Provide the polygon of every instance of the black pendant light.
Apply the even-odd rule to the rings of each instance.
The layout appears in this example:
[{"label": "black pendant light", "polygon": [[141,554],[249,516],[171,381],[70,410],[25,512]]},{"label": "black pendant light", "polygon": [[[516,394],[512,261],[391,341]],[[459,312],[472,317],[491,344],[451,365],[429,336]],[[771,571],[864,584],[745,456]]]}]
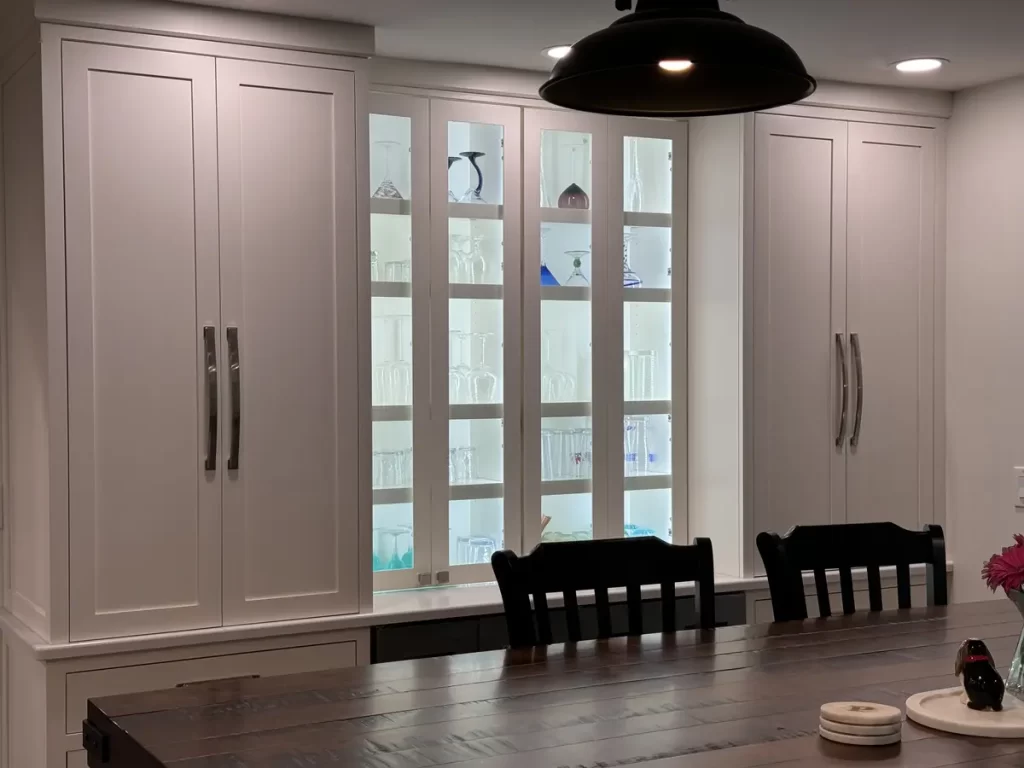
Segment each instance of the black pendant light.
[{"label": "black pendant light", "polygon": [[[568,54],[557,62],[548,81],[540,89],[541,97],[552,104],[580,111],[608,114],[659,117],[705,116],[755,111],[792,103],[813,94],[816,84],[793,49],[780,38],[720,10],[718,0],[637,0],[635,11],[576,43]],[[616,9],[629,11],[632,0],[616,0]]]}]

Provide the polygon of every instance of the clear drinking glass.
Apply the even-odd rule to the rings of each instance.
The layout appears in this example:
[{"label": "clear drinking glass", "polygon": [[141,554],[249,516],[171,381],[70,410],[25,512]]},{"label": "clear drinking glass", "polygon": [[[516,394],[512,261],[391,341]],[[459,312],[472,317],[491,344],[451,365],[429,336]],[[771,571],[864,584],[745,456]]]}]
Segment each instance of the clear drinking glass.
[{"label": "clear drinking glass", "polygon": [[477,479],[476,462],[476,449],[468,446],[457,448],[456,455],[456,466],[458,482],[465,483],[472,483]]},{"label": "clear drinking glass", "polygon": [[638,458],[639,442],[639,425],[636,419],[628,418],[624,420],[624,457],[625,465],[624,470],[625,476],[634,476],[639,474],[639,462]]},{"label": "clear drinking glass", "polygon": [[387,282],[411,282],[411,260],[404,260],[402,261],[389,261],[384,264],[384,280]]},{"label": "clear drinking glass", "polygon": [[643,210],[643,186],[639,164],[639,139],[635,137],[626,137],[625,142],[626,167],[627,177],[624,206],[627,212],[639,212]]},{"label": "clear drinking glass", "polygon": [[654,372],[656,361],[656,353],[652,350],[624,351],[624,398],[628,401],[653,400],[654,392]]}]

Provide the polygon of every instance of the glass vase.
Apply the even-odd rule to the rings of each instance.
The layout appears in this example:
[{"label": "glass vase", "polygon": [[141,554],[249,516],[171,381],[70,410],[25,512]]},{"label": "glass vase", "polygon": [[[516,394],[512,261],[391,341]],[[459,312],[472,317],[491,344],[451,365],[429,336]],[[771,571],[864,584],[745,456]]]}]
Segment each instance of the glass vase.
[{"label": "glass vase", "polygon": [[[1005,679],[1005,690],[1019,700],[1024,701],[1024,627],[1022,631],[1011,660],[1009,671]],[[1007,593],[1024,620],[1024,593],[1020,590],[1013,590]]]}]

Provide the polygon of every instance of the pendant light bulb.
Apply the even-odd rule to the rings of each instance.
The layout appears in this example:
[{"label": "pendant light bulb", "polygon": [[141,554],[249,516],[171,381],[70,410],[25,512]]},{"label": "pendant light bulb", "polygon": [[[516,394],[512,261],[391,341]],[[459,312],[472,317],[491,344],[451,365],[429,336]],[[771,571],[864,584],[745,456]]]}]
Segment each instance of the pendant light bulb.
[{"label": "pendant light bulb", "polygon": [[688,60],[663,60],[659,62],[659,67],[667,72],[676,73],[687,71],[693,67],[693,63]]}]

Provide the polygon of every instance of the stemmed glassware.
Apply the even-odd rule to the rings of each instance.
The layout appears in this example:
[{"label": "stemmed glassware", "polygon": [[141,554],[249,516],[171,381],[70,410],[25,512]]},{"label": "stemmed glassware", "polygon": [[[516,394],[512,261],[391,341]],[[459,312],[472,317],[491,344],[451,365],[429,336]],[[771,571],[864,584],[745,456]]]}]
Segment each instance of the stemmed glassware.
[{"label": "stemmed glassware", "polygon": [[388,315],[379,318],[379,328],[377,340],[378,349],[383,348],[372,371],[373,383],[373,402],[378,405],[410,405],[412,396],[412,367],[407,355],[411,353],[411,315]]},{"label": "stemmed glassware", "polygon": [[[463,158],[456,156],[447,156],[449,175],[450,177],[450,171],[454,164],[460,161]],[[451,189],[450,178],[449,180],[449,185],[448,198],[449,202],[458,202],[458,199]]]},{"label": "stemmed glassware", "polygon": [[467,334],[457,330],[449,332],[449,404],[457,404],[469,402],[471,398],[469,375],[471,369],[468,363],[465,345]]},{"label": "stemmed glassware", "polygon": [[478,235],[474,236],[458,234],[451,234],[449,241],[449,282],[454,283],[467,283],[474,284],[484,282],[486,277],[486,262],[483,256],[482,247],[483,237]]},{"label": "stemmed glassware", "polygon": [[499,380],[487,363],[488,342],[495,337],[493,333],[473,333],[468,335],[470,344],[470,355],[471,367],[468,378],[472,398],[474,403],[494,403]]},{"label": "stemmed glassware", "polygon": [[482,191],[484,180],[482,171],[477,162],[480,157],[484,157],[486,153],[477,151],[460,152],[461,156],[467,158],[475,171],[477,175],[477,182],[476,186],[470,186],[459,201],[463,203],[484,203],[486,202],[482,196]]},{"label": "stemmed glassware", "polygon": [[623,236],[623,287],[627,288],[642,287],[643,281],[639,276],[632,268],[630,262],[630,244],[634,237],[633,233],[626,231]]},{"label": "stemmed glassware", "polygon": [[627,137],[625,141],[627,171],[628,175],[625,197],[625,210],[629,212],[639,212],[643,210],[643,184],[640,172],[639,161],[639,139],[635,137]]},{"label": "stemmed glassware", "polygon": [[565,283],[566,286],[589,287],[590,283],[583,273],[581,268],[584,257],[591,255],[589,250],[573,250],[565,252],[572,260],[574,269]]},{"label": "stemmed glassware", "polygon": [[550,332],[545,332],[542,343],[543,358],[542,363],[542,402],[548,403],[555,402],[570,402],[574,400],[576,385],[575,379],[571,375],[555,369],[552,363],[552,338]]},{"label": "stemmed glassware", "polygon": [[[567,209],[590,209],[590,199],[588,194],[584,191],[580,185],[573,180],[565,189],[558,198],[558,208]],[[578,178],[577,173],[577,150],[585,147],[585,144],[579,144],[571,146],[571,169],[573,177]]]},{"label": "stemmed glassware", "polygon": [[396,141],[382,140],[375,142],[375,146],[383,148],[385,161],[383,178],[373,195],[374,198],[402,200],[403,198],[401,194],[391,179],[391,156],[393,149],[400,144]]},{"label": "stemmed glassware", "polygon": [[411,568],[413,564],[412,539],[412,528],[405,526],[399,526],[392,528],[375,528],[373,532],[375,540],[373,554],[373,571],[401,570]]}]

